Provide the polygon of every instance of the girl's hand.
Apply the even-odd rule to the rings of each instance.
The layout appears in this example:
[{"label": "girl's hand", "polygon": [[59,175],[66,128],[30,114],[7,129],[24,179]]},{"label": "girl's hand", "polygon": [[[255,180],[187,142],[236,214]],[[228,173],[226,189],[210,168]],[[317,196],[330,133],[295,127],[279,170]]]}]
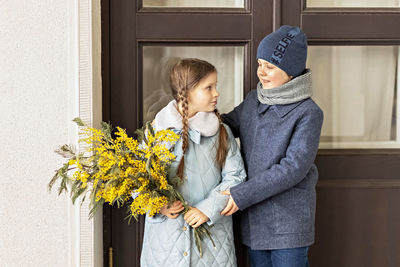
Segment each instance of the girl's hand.
[{"label": "girl's hand", "polygon": [[161,208],[160,213],[168,217],[169,218],[174,219],[178,217],[180,212],[184,210],[184,208],[181,202],[179,201],[175,201],[168,209],[168,204],[165,205]]},{"label": "girl's hand", "polygon": [[202,212],[198,209],[193,207],[190,207],[188,212],[185,214],[184,219],[191,227],[195,228],[208,221],[209,221],[209,218]]},{"label": "girl's hand", "polygon": [[232,215],[233,214],[237,211],[239,210],[239,209],[232,197],[229,190],[224,190],[226,191],[219,192],[224,195],[229,195],[229,199],[227,204],[225,208],[221,211],[221,215],[228,216]]}]

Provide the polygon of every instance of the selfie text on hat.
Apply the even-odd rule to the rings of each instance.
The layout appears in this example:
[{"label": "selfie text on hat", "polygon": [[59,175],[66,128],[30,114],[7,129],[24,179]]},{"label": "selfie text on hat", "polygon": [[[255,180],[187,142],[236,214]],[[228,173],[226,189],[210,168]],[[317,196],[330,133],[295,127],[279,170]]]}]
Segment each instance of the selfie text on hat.
[{"label": "selfie text on hat", "polygon": [[280,64],[289,45],[291,44],[292,40],[300,31],[297,27],[296,29],[293,29],[288,32],[285,37],[284,37],[280,40],[275,48],[271,57],[271,62],[278,65]]}]

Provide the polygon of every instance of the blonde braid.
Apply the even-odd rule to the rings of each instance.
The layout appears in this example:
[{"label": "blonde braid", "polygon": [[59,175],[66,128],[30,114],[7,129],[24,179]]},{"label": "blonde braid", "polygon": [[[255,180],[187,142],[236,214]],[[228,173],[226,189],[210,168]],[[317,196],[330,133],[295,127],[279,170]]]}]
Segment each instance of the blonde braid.
[{"label": "blonde braid", "polygon": [[188,145],[188,131],[189,127],[188,122],[188,101],[186,97],[185,96],[182,102],[181,101],[182,111],[182,147],[183,153],[185,153],[187,149]]},{"label": "blonde braid", "polygon": [[218,147],[216,155],[216,160],[218,165],[221,169],[224,165],[227,156],[228,150],[228,135],[226,130],[222,122],[222,118],[217,109],[213,110],[218,118],[220,126],[219,128]]},{"label": "blonde braid", "polygon": [[183,124],[182,131],[182,157],[178,166],[177,174],[182,180],[183,178],[184,166],[184,157],[188,147],[188,133],[189,129],[188,116],[188,107],[189,103],[187,93],[187,79],[188,71],[186,74],[184,86],[180,91],[179,93],[181,102],[180,103],[182,107],[182,126]]}]

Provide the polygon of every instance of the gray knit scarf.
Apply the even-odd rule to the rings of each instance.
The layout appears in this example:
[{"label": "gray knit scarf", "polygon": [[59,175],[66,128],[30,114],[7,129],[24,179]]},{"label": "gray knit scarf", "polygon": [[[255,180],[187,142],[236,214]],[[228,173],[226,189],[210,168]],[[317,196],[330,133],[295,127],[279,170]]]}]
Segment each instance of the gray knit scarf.
[{"label": "gray knit scarf", "polygon": [[278,87],[270,89],[263,89],[260,81],[257,85],[257,89],[258,99],[261,103],[269,105],[282,105],[294,103],[310,97],[312,96],[311,77],[311,70],[307,69],[305,74],[298,76],[286,83]]}]

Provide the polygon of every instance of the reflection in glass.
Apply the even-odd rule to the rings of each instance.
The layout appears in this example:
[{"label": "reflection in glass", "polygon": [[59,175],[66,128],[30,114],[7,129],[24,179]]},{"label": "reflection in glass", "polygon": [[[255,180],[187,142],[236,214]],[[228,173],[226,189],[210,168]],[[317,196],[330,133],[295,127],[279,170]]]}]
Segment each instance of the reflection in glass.
[{"label": "reflection in glass", "polygon": [[320,105],[324,112],[324,121],[321,139],[321,147],[343,147],[347,148],[392,147],[400,147],[400,133],[399,112],[396,106],[399,95],[397,91],[399,80],[399,48],[390,46],[353,46],[349,47],[339,46],[309,46],[309,54],[307,64],[313,71],[313,99]]},{"label": "reflection in glass", "polygon": [[400,1],[398,0],[307,0],[307,4],[306,2],[307,7],[348,7],[371,8],[376,7],[374,8],[385,7],[400,7]]},{"label": "reflection in glass", "polygon": [[244,0],[200,0],[202,1],[196,0],[143,0],[143,7],[175,7],[179,8],[184,7],[188,7],[211,8],[216,7],[221,8],[244,8]]},{"label": "reflection in glass", "polygon": [[186,47],[146,46],[143,49],[143,121],[153,120],[156,113],[164,107],[172,98],[171,90],[169,84],[169,74],[171,68],[178,58],[197,58],[208,61],[215,66],[218,72],[218,81],[217,88],[220,94],[218,101],[217,107],[221,114],[230,111],[243,100],[243,78],[244,72],[243,68],[244,60],[244,51],[243,47],[224,46],[214,47]]}]

